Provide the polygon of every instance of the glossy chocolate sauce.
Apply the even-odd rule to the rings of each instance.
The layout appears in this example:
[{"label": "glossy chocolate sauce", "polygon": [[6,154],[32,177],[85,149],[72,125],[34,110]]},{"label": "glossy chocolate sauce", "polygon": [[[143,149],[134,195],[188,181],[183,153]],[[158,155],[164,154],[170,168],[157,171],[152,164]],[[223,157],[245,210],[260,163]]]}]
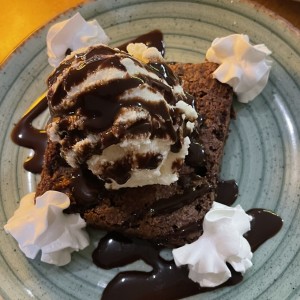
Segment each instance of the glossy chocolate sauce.
[{"label": "glossy chocolate sauce", "polygon": [[[197,284],[188,279],[188,269],[184,267],[176,267],[173,260],[167,262],[159,255],[161,248],[146,241],[126,238],[114,233],[108,233],[99,243],[93,254],[93,261],[100,267],[107,269],[126,265],[139,259],[143,260],[154,269],[149,272],[129,271],[119,273],[108,285],[104,291],[102,299],[177,299],[212,290],[208,288],[202,288]],[[26,170],[36,173],[41,171],[43,158],[47,139],[45,131],[37,129],[32,126],[33,120],[48,107],[46,97],[40,97],[16,125],[12,133],[12,139],[17,145],[34,149],[34,156],[23,164]],[[272,212],[261,209],[253,209],[247,212],[254,217],[251,223],[251,229],[245,236],[249,242],[254,252],[260,245],[279,231],[282,225],[282,220]],[[91,205],[101,200],[104,183],[98,180],[87,170],[81,168],[74,172],[73,176],[72,189],[76,198],[83,200],[79,205]],[[168,213],[181,206],[184,202],[189,201],[200,194],[206,192],[208,187],[203,187],[198,190],[188,192],[180,198],[164,202],[158,202],[155,206],[150,208],[150,214],[161,214]],[[217,201],[230,206],[235,200],[238,194],[238,187],[234,181],[220,181],[217,194]],[[142,42],[149,46],[155,46],[163,55],[165,50],[161,31],[156,30],[139,37],[131,42]],[[111,122],[111,117],[108,113],[105,120],[100,120],[97,109],[95,113],[87,104],[85,114],[91,116],[86,125],[91,129],[102,129],[108,127]],[[201,169],[199,162],[204,160],[204,153],[201,145],[191,143],[191,151],[188,160],[190,165],[199,170],[198,175],[205,175],[205,170]],[[96,67],[96,63],[91,60],[93,53],[87,55],[78,53],[77,57],[85,55],[90,69],[72,72],[72,83],[78,83]],[[149,67],[171,85],[175,82],[168,69],[163,65],[154,64]],[[176,235],[182,237],[202,228],[202,224],[195,223],[176,229]],[[59,66],[48,79],[50,86],[56,81],[57,76],[62,73],[64,69],[70,66],[72,59],[69,59]],[[233,277],[218,288],[238,284],[242,279],[242,274],[235,272],[230,266]],[[54,105],[59,104],[60,96],[70,89],[71,85],[67,85],[58,90],[57,95],[50,95]],[[154,167],[160,157],[149,158],[143,159],[139,162],[149,168]],[[149,124],[136,124],[132,128],[126,129],[134,132],[141,132],[149,130]],[[115,136],[107,135],[106,145],[115,143]],[[165,90],[165,97],[173,104],[170,95],[170,91]],[[93,99],[82,99],[85,101],[93,106]],[[120,50],[126,50],[127,43],[120,46]],[[180,149],[181,145],[174,145],[173,150]],[[185,99],[189,104],[193,104],[193,99]],[[101,55],[109,55],[110,49]],[[201,117],[199,117],[198,126],[202,123]],[[109,63],[119,63],[113,60]],[[183,184],[185,178],[180,178]],[[54,108],[51,113],[56,114]],[[146,80],[142,78],[138,80]]]},{"label": "glossy chocolate sauce", "polygon": [[220,180],[218,183],[216,194],[216,198],[215,201],[221,203],[225,205],[230,206],[234,203],[238,196],[238,186],[235,180],[231,180],[223,181],[225,180]]},{"label": "glossy chocolate sauce", "polygon": [[[143,299],[160,299],[165,300],[178,299],[221,288],[227,286],[235,285],[242,281],[243,276],[228,265],[233,276],[225,283],[215,288],[203,288],[188,278],[188,270],[186,266],[177,267],[173,260],[167,261],[160,256],[161,247],[144,240],[126,238],[116,233],[109,233],[100,241],[92,256],[95,264],[100,267],[105,269],[109,269],[123,266],[141,259],[153,269],[149,272],[133,271],[120,272],[112,279],[104,290],[101,300],[128,299],[134,300]],[[251,230],[244,235],[251,247],[253,252],[262,244],[277,233],[281,228],[283,223],[280,217],[269,211],[262,209],[253,209],[247,212],[254,218],[251,222]],[[222,180],[220,190],[224,191],[227,196],[224,204],[233,203],[236,198],[236,184],[232,181],[226,182]],[[228,195],[232,195],[231,199]]]},{"label": "glossy chocolate sauce", "polygon": [[73,174],[73,179],[71,183],[71,189],[75,199],[76,199],[76,203],[81,209],[91,207],[95,205],[102,200],[105,194],[104,181],[100,180],[94,175],[93,175],[91,171],[85,168],[78,168]]},{"label": "glossy chocolate sauce", "polygon": [[37,129],[33,127],[32,123],[36,117],[38,117],[47,107],[47,100],[45,95],[43,95],[33,103],[33,104],[23,116],[17,123],[12,131],[11,136],[13,142],[20,146],[35,150],[34,151],[34,155],[26,160],[24,164],[24,168],[28,171],[35,173],[40,173],[42,169],[43,157],[45,152],[47,141],[47,135],[44,129]]},{"label": "glossy chocolate sauce", "polygon": [[[160,248],[144,240],[130,239],[115,233],[108,233],[100,242],[93,254],[93,260],[96,265],[102,268],[107,269],[124,266],[140,259],[153,268],[151,272],[132,271],[120,272],[109,282],[102,295],[102,300],[128,299],[133,300],[162,299],[160,300],[177,299],[213,290],[208,288],[202,288],[188,278],[188,269],[185,267],[177,267],[173,260],[167,261],[160,256]],[[238,283],[242,280],[242,275],[238,273],[234,272],[232,278],[220,287],[234,285]]]},{"label": "glossy chocolate sauce", "polygon": [[126,51],[126,48],[129,43],[143,43],[149,47],[153,47],[157,48],[160,53],[161,53],[163,57],[165,53],[165,46],[162,32],[159,30],[154,30],[152,31],[147,33],[125,43],[120,46],[117,48],[123,51]]},{"label": "glossy chocolate sauce", "polygon": [[251,230],[245,234],[245,237],[248,241],[251,246],[251,249],[253,252],[262,244],[268,239],[274,236],[281,228],[283,224],[283,220],[277,215],[273,212],[268,210],[255,208],[250,210],[246,212],[254,218],[251,222]]}]

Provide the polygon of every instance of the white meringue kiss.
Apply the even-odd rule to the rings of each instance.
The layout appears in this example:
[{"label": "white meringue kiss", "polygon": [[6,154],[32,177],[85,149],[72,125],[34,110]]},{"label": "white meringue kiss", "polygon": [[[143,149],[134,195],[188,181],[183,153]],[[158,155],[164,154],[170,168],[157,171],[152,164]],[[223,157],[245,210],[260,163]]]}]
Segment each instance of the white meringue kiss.
[{"label": "white meringue kiss", "polygon": [[243,273],[252,266],[251,258],[252,254],[250,246],[248,242],[242,235],[250,230],[250,222],[252,218],[238,205],[234,208],[230,207],[214,202],[212,209],[206,214],[203,225],[203,235],[196,241],[192,243],[173,250],[174,259],[177,266],[184,265],[188,265],[189,269],[189,278],[198,283],[204,287],[213,287],[221,284],[228,280],[231,276],[230,270],[225,263],[227,262],[238,272]]},{"label": "white meringue kiss", "polygon": [[213,74],[216,79],[223,83],[226,83],[232,86],[240,102],[246,103],[252,100],[263,90],[267,83],[271,67],[272,61],[267,57],[272,53],[264,44],[256,45],[250,44],[248,35],[234,34],[221,38],[216,38],[212,43],[206,54],[206,60],[220,64]]},{"label": "white meringue kiss", "polygon": [[104,31],[97,21],[93,20],[87,23],[84,18],[77,12],[73,17],[67,20],[54,24],[49,30],[47,36],[47,47],[48,61],[51,66],[57,67],[64,58],[67,50],[70,49],[73,51],[81,48],[100,43],[104,44],[108,44],[109,39]]},{"label": "white meringue kiss", "polygon": [[19,208],[15,212],[13,216],[8,221],[4,228],[6,232],[11,234],[17,241],[20,248],[28,258],[34,259],[40,250],[42,252],[41,261],[60,266],[68,264],[71,259],[71,252],[83,249],[89,245],[89,238],[84,229],[86,225],[85,221],[81,218],[79,214],[64,214],[63,211],[70,205],[70,201],[66,194],[54,191],[48,191],[41,196],[36,198],[36,205],[34,202],[35,193],[28,194],[21,199]]},{"label": "white meringue kiss", "polygon": [[143,43],[129,43],[127,46],[127,51],[130,55],[139,60],[145,63],[154,62],[162,62],[165,60],[164,59],[158,49],[154,47],[148,47]]}]

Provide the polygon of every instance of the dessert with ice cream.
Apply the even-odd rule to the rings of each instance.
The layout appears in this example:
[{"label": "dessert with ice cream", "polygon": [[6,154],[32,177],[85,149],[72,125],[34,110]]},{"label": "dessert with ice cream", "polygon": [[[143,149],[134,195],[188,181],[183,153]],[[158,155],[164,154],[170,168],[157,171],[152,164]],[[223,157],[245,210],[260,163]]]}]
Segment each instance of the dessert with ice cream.
[{"label": "dessert with ice cream", "polygon": [[[215,202],[222,198],[219,175],[222,156],[232,114],[233,90],[241,102],[253,100],[266,84],[270,70],[269,50],[263,45],[252,46],[246,35],[234,35],[214,41],[206,56],[207,61],[198,64],[166,62],[158,49],[142,43],[129,43],[126,51],[107,46],[108,38],[96,22],[86,22],[77,13],[72,19],[56,25],[50,30],[48,36],[48,47],[49,61],[55,68],[48,79],[47,101],[51,117],[47,126],[47,142],[41,179],[35,194],[31,194],[22,199],[20,207],[5,226],[5,230],[14,236],[27,257],[34,258],[40,250],[43,261],[60,265],[70,262],[70,253],[85,248],[88,244],[88,237],[83,228],[85,224],[90,226],[125,235],[124,239],[116,237],[115,242],[129,244],[131,237],[147,240],[160,246],[174,246],[172,266],[165,262],[159,266],[168,265],[191,289],[174,297],[183,297],[202,291],[200,287],[214,287],[224,283],[237,272],[244,273],[251,265],[252,249],[244,235],[250,230],[250,224],[255,213],[249,215],[239,206],[234,208]],[[101,249],[105,238],[95,251],[94,259],[97,265],[104,267],[116,266],[112,263],[103,264],[101,257],[107,255]],[[29,226],[32,234],[25,235]],[[238,195],[235,188],[233,197]],[[109,298],[110,288],[105,297]]]},{"label": "dessert with ice cream", "polygon": [[[191,94],[186,94],[172,70],[157,54],[155,60],[146,64],[123,52],[100,45],[96,45],[74,53],[67,57],[49,79],[48,101],[52,119],[47,128],[49,140],[41,182],[37,190],[37,195],[41,195],[48,190],[57,190],[65,192],[71,199],[70,212],[80,212],[88,224],[107,230],[112,230],[143,238],[151,239],[164,244],[181,245],[199,236],[204,215],[211,207],[214,197],[222,151],[229,125],[232,96],[231,89],[208,77],[217,65],[210,63],[199,65],[176,65],[170,66],[183,74],[183,81],[190,82],[189,77],[196,73],[199,78],[202,72],[205,77],[199,91],[205,93],[208,105],[201,106],[200,101],[192,89],[188,90]],[[186,236],[180,231],[191,224],[195,227]],[[52,164],[63,158],[65,164]]]}]

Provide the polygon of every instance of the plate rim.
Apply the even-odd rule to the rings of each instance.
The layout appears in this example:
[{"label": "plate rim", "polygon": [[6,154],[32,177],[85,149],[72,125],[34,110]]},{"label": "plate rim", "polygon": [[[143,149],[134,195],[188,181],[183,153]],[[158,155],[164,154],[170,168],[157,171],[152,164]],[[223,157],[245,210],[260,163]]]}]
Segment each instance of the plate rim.
[{"label": "plate rim", "polygon": [[[32,33],[33,34],[30,34],[28,38],[27,38],[14,50],[13,51],[8,57],[8,62],[9,60],[13,59],[14,55],[18,55],[18,50],[23,47],[27,43],[29,39],[34,39],[36,34],[40,33],[41,31],[45,29],[45,27],[54,22],[59,18],[60,18],[66,15],[66,14],[70,14],[73,11],[81,7],[82,5],[78,5],[75,7],[73,7],[56,16],[56,17],[50,20],[50,21],[43,25]],[[249,3],[253,3],[247,0],[243,0],[240,2]],[[88,2],[84,4],[83,5],[88,5],[92,2]],[[198,1],[193,1],[198,3],[203,2],[200,0]],[[299,35],[300,37],[300,31],[296,30]],[[276,18],[274,19],[271,17],[273,21],[275,20],[279,20]],[[5,68],[6,63],[7,61],[5,61],[4,66]],[[92,1],[95,2],[100,2],[101,0],[99,1]],[[143,2],[150,2],[148,1],[140,1]],[[0,71],[1,69],[1,68],[2,64],[0,67]],[[204,4],[206,3],[204,0]]]}]

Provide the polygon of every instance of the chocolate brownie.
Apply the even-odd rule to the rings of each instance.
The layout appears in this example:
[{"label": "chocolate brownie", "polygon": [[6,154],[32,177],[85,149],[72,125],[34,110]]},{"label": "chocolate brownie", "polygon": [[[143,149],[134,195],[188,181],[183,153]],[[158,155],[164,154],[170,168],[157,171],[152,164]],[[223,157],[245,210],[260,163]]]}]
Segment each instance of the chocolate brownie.
[{"label": "chocolate brownie", "polygon": [[45,155],[44,165],[36,195],[41,195],[48,190],[57,190],[65,193],[70,197],[71,205],[65,212],[70,213],[79,212],[89,225],[101,229],[121,232],[126,235],[134,236],[155,241],[164,245],[178,246],[194,240],[202,234],[202,222],[205,214],[210,208],[215,197],[215,191],[218,179],[224,146],[228,132],[231,112],[233,93],[230,87],[213,79],[212,74],[217,67],[214,63],[205,62],[200,64],[186,64],[176,63],[168,65],[182,81],[184,90],[194,96],[194,104],[197,111],[202,117],[193,135],[189,153],[181,169],[178,181],[168,186],[164,185],[153,185],[131,188],[124,188],[110,191],[105,189],[103,183],[99,180],[87,169],[74,169],[67,165],[60,155],[60,144],[49,141]]}]

